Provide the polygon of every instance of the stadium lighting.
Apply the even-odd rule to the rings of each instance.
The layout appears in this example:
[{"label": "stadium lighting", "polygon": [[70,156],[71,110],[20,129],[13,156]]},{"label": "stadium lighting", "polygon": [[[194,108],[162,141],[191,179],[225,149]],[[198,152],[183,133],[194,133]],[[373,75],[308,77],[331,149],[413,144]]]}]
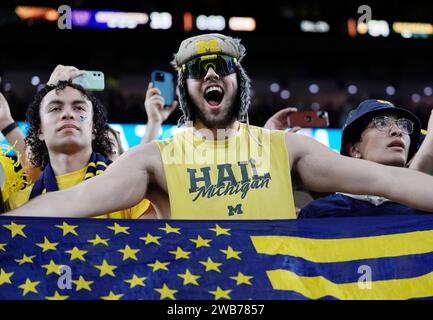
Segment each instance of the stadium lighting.
[{"label": "stadium lighting", "polygon": [[152,12],[150,15],[150,27],[153,29],[161,29],[165,30],[171,28],[172,24],[172,17],[170,13],[164,12]]},{"label": "stadium lighting", "polygon": [[426,86],[424,89],[424,95],[427,96],[431,96],[433,93],[433,91],[431,87],[430,86]]},{"label": "stadium lighting", "polygon": [[5,92],[7,92],[11,91],[12,87],[11,83],[7,82],[4,87]]},{"label": "stadium lighting", "polygon": [[234,31],[254,31],[256,28],[256,22],[254,18],[250,17],[231,17],[229,20],[229,28]]},{"label": "stadium lighting", "polygon": [[413,102],[417,103],[420,102],[421,98],[421,96],[417,93],[413,93],[415,94],[412,94],[411,98]]},{"label": "stadium lighting", "polygon": [[395,94],[396,91],[394,87],[392,86],[387,86],[385,92],[386,90],[386,94],[391,96]]},{"label": "stadium lighting", "polygon": [[350,37],[355,37],[357,33],[356,32],[356,23],[355,19],[351,18],[349,20],[348,18],[347,25],[348,33]]},{"label": "stadium lighting", "polygon": [[320,103],[316,102],[313,102],[311,105],[312,110],[317,111],[320,109]]},{"label": "stadium lighting", "polygon": [[72,22],[74,26],[84,27],[89,25],[89,23],[92,17],[92,12],[88,10],[72,10]]},{"label": "stadium lighting", "polygon": [[95,22],[100,23],[106,24],[108,28],[122,28],[120,29],[127,28],[132,29],[136,28],[140,24],[146,24],[149,20],[149,16],[145,13],[126,12],[104,11],[97,11],[95,14]]},{"label": "stadium lighting", "polygon": [[381,36],[385,37],[389,37],[390,31],[389,26],[387,22],[383,20],[370,20],[367,25],[368,27],[368,32],[370,36],[377,37]]},{"label": "stadium lighting", "polygon": [[189,12],[185,12],[183,16],[184,30],[186,32],[191,32],[193,27],[193,17],[191,13]]},{"label": "stadium lighting", "polygon": [[302,20],[300,23],[300,29],[304,32],[323,33],[329,32],[330,28],[329,24],[327,22],[323,21],[316,21]]},{"label": "stadium lighting", "polygon": [[38,86],[40,83],[40,78],[37,76],[33,76],[31,79],[31,84],[34,86]]},{"label": "stadium lighting", "polygon": [[365,23],[359,23],[357,26],[357,32],[362,35],[367,34],[368,30],[368,25]]},{"label": "stadium lighting", "polygon": [[290,91],[286,90],[282,90],[280,94],[280,96],[281,98],[286,100],[290,98]]},{"label": "stadium lighting", "polygon": [[52,8],[44,7],[22,6],[17,6],[15,10],[15,12],[20,19],[23,20],[44,20],[48,21],[53,22],[57,21],[59,17],[59,14],[56,9]]},{"label": "stadium lighting", "polygon": [[425,36],[432,35],[433,33],[433,24],[429,23],[406,22],[394,22],[392,27],[394,32],[395,32],[401,35],[402,37],[407,38],[411,38],[417,36]]},{"label": "stadium lighting", "polygon": [[309,87],[309,89],[310,93],[315,94],[319,92],[319,86],[316,84],[311,84]]},{"label": "stadium lighting", "polygon": [[277,83],[272,83],[270,86],[270,91],[274,93],[276,93],[280,91],[280,85]]},{"label": "stadium lighting", "polygon": [[348,93],[352,95],[356,94],[358,90],[357,86],[355,85],[349,85],[347,89]]},{"label": "stadium lighting", "polygon": [[215,15],[207,16],[203,15],[199,15],[196,20],[196,25],[199,30],[204,30],[221,31],[225,29],[226,24],[225,19],[223,16]]}]

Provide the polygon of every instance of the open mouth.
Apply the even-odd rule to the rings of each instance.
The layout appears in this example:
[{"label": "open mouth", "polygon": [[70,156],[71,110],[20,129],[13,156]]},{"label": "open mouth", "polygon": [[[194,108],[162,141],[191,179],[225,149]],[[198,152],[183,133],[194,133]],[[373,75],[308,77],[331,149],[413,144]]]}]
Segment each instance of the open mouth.
[{"label": "open mouth", "polygon": [[211,107],[215,107],[219,106],[224,96],[224,92],[222,88],[218,86],[209,86],[205,91],[204,97],[207,102]]},{"label": "open mouth", "polygon": [[388,146],[388,147],[392,148],[394,147],[402,149],[405,149],[405,147],[403,143],[399,141],[395,141],[391,142]]}]

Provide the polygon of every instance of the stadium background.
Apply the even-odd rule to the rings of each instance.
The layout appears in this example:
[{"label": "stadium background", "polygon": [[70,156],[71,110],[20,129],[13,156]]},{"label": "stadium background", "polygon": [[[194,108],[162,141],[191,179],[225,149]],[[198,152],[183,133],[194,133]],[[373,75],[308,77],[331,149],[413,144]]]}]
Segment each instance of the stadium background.
[{"label": "stadium background", "polygon": [[[283,107],[295,106],[302,110],[327,110],[332,130],[304,130],[338,152],[340,135],[339,129],[349,110],[366,98],[387,99],[418,114],[425,128],[433,103],[432,61],[433,3],[417,1],[389,1],[367,3],[355,1],[334,2],[316,1],[271,1],[252,3],[244,1],[166,1],[124,2],[106,1],[98,3],[83,0],[74,1],[22,1],[18,4],[11,1],[4,1],[0,6],[0,88],[9,102],[15,119],[23,122],[26,109],[34,94],[48,79],[50,73],[57,64],[73,65],[83,69],[104,71],[106,78],[106,91],[97,94],[108,110],[110,123],[117,123],[127,148],[137,143],[147,121],[143,103],[151,71],[156,69],[171,70],[169,63],[180,42],[186,37],[207,32],[219,32],[241,38],[248,49],[244,64],[253,81],[253,96],[249,119],[252,124],[263,125],[267,118]],[[72,29],[60,30],[57,25],[57,7],[65,4],[72,8]],[[373,20],[366,25],[356,25],[359,17],[358,8],[365,3],[370,6]],[[177,109],[166,122],[160,137],[170,136],[180,115]],[[232,17],[249,18],[248,23],[233,25]],[[101,20],[101,12],[112,12]],[[235,30],[250,27],[251,31]]]}]

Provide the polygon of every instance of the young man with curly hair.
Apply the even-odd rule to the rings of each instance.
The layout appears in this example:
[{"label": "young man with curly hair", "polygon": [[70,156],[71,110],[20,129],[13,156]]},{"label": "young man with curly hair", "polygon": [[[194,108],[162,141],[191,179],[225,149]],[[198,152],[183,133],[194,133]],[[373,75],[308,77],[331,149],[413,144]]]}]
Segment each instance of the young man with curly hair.
[{"label": "young man with curly hair", "polygon": [[[30,149],[30,161],[34,166],[43,168],[43,173],[33,184],[18,193],[12,194],[8,200],[7,204],[10,209],[14,209],[45,193],[69,188],[101,173],[112,163],[108,158],[112,151],[108,134],[107,115],[105,109],[97,99],[80,86],[67,81],[59,81],[47,86],[37,93],[27,112],[27,120],[29,124],[29,130],[26,141]],[[149,201],[145,199],[130,208],[98,216],[102,218],[139,218],[149,207]]]}]

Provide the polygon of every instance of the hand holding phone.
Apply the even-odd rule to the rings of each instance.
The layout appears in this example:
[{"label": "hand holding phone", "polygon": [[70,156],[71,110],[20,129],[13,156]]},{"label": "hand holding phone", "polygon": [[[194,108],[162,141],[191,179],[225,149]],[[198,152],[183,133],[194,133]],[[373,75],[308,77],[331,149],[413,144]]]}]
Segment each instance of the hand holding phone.
[{"label": "hand holding phone", "polygon": [[160,90],[161,95],[164,99],[164,105],[166,108],[171,106],[173,102],[174,98],[174,89],[173,76],[171,73],[163,71],[157,70],[156,70],[151,73],[151,83],[152,81],[154,87]]},{"label": "hand holding phone", "polygon": [[301,111],[299,112],[295,112],[290,115],[290,126],[293,127],[297,126],[303,128],[324,128],[329,126],[329,119],[327,111]]},{"label": "hand holding phone", "polygon": [[104,90],[105,86],[105,84],[104,73],[100,71],[85,71],[83,74],[73,79],[72,82],[76,84],[81,85],[84,89],[92,91],[100,91]]}]

